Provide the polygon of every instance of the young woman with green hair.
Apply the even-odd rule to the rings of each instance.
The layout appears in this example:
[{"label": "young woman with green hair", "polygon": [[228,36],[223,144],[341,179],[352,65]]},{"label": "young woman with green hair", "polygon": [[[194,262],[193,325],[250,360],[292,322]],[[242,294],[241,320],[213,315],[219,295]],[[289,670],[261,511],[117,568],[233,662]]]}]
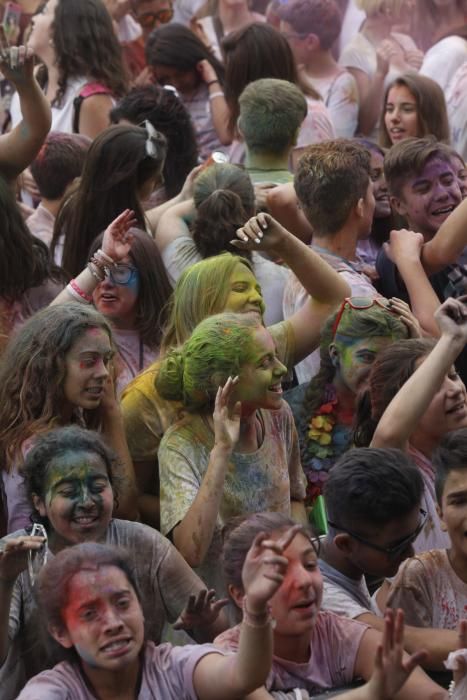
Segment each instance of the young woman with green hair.
[{"label": "young woman with green hair", "polygon": [[349,449],[351,444],[356,395],[366,380],[372,364],[379,352],[395,341],[419,334],[419,327],[407,304],[397,299],[354,297],[345,300],[338,311],[329,318],[322,331],[320,349],[320,370],[307,386],[303,385],[291,391],[290,401],[299,432],[302,465],[307,478],[307,504],[311,504],[320,493],[329,470],[341,454]]},{"label": "young woman with green hair", "polygon": [[161,441],[158,454],[160,474],[161,532],[170,538],[186,560],[206,583],[219,593],[225,588],[219,563],[222,547],[222,528],[230,518],[252,512],[273,511],[304,521],[303,501],[305,494],[304,477],[299,458],[298,439],[290,407],[282,400],[282,380],[288,371],[279,358],[272,335],[262,324],[258,314],[240,314],[224,313],[208,317],[199,324],[181,348],[171,350],[161,364],[156,384],[159,394],[166,399],[181,402],[186,412],[184,418],[167,430]]},{"label": "young woman with green hair", "polygon": [[[293,317],[270,328],[280,358],[289,370],[318,346],[322,323],[350,291],[346,282],[312,250],[287,231],[268,215],[260,214],[237,231],[238,245],[244,249],[261,250],[269,255],[280,257],[296,275],[312,297]],[[260,287],[247,258],[226,253],[196,263],[182,274],[175,288],[168,314],[168,320],[161,346],[161,357],[171,348],[181,346],[189,337],[195,327],[208,316],[225,311],[240,313],[255,312],[261,319],[265,309]],[[161,438],[167,428],[174,423],[183,408],[181,403],[165,401],[159,394],[154,384],[160,365],[158,361],[128,384],[122,396],[122,406],[128,443],[134,464],[140,492],[139,507],[143,521],[158,527],[159,512],[157,454]]]}]

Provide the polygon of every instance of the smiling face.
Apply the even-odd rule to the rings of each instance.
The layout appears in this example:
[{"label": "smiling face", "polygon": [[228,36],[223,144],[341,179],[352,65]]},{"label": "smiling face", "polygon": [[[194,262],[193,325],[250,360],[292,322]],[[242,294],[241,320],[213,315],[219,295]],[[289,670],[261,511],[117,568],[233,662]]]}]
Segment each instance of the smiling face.
[{"label": "smiling face", "polygon": [[409,228],[423,234],[427,240],[431,239],[448,216],[458,205],[462,198],[456,171],[451,162],[435,156],[429,160],[422,172],[418,175],[410,176],[403,186],[400,198],[391,196],[391,202],[396,211],[407,219]]},{"label": "smiling face", "polygon": [[114,354],[108,334],[102,328],[92,328],[86,330],[84,334],[73,344],[65,359],[66,375],[63,388],[65,400],[69,406],[73,408],[77,407],[89,410],[98,408],[102,400],[106,381],[109,377],[109,367]]},{"label": "smiling face", "polygon": [[389,336],[377,336],[360,340],[355,342],[355,339],[342,336],[337,336],[335,342],[330,345],[330,353],[336,368],[335,384],[349,391],[354,394],[357,394],[369,375],[370,370],[379,352],[391,344],[395,339]]},{"label": "smiling face", "polygon": [[100,312],[114,324],[116,328],[124,330],[134,330],[137,311],[137,306],[139,290],[139,273],[130,257],[126,256],[116,268],[122,268],[131,269],[131,275],[129,281],[125,284],[118,284],[116,283],[119,278],[117,274],[107,275],[104,280],[98,284],[93,293],[93,301],[96,309]]},{"label": "smiling face", "polygon": [[[259,408],[272,409],[272,410],[280,408],[282,403],[282,391],[281,382],[288,370],[278,359],[274,342],[268,330],[262,326],[253,331],[253,346],[250,360],[243,365],[238,383],[234,395],[236,400],[242,401],[242,411],[247,414]],[[251,332],[248,328],[247,332]]]},{"label": "smiling face", "polygon": [[[273,635],[295,637],[310,633],[314,626],[321,606],[323,585],[322,577],[318,565],[318,559],[315,551],[309,539],[303,533],[298,533],[283,554],[288,561],[288,568],[284,579],[279,589],[270,600],[272,616],[276,622]],[[271,534],[271,539],[279,539],[282,533]]]},{"label": "smiling face", "polygon": [[449,534],[454,555],[465,560],[467,557],[467,470],[464,466],[460,468],[450,471],[447,477],[444,485],[439,513],[441,519]]},{"label": "smiling face", "polygon": [[394,85],[389,91],[385,107],[384,120],[385,126],[392,144],[396,143],[410,136],[420,136],[420,132],[416,99],[405,85]]},{"label": "smiling face", "polygon": [[107,467],[99,456],[90,452],[69,452],[56,457],[48,466],[46,480],[43,491],[43,497],[34,496],[35,506],[41,516],[48,518],[52,531],[50,535],[51,544],[56,543],[76,544],[86,541],[97,541],[103,537],[111,518],[114,501],[113,492],[109,481]]},{"label": "smiling face", "polygon": [[391,212],[388,189],[384,174],[384,170],[383,166],[384,162],[384,156],[380,153],[372,150],[370,166],[371,167],[370,176],[375,203],[374,219],[383,218],[390,216]]},{"label": "smiling face", "polygon": [[242,263],[238,263],[230,279],[230,289],[223,311],[228,312],[239,313],[256,312],[262,316],[265,310],[264,301],[261,292],[261,288],[256,278],[247,266]]},{"label": "smiling face", "polygon": [[[467,396],[465,387],[454,366],[445,377],[439,390],[434,396],[418,424],[414,436],[418,444],[423,441],[427,444],[431,442],[438,443],[447,433],[467,426]],[[416,365],[419,366],[423,360],[419,360]]]},{"label": "smiling face", "polygon": [[144,641],[144,623],[142,610],[134,590],[123,571],[115,566],[102,566],[96,570],[84,569],[73,576],[69,583],[68,602],[62,613],[64,630],[51,630],[54,637],[66,648],[74,647],[81,658],[85,672],[89,671],[94,675],[100,671],[115,672],[138,664],[138,657]]}]

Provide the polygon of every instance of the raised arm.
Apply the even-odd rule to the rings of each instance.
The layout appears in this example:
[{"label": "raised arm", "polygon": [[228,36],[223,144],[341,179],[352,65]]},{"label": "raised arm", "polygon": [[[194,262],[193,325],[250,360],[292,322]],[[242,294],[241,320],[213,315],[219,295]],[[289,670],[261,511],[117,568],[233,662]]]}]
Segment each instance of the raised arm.
[{"label": "raised arm", "polygon": [[190,230],[187,222],[195,216],[195,207],[192,199],[179,202],[167,209],[165,211],[160,218],[157,227],[155,239],[156,244],[161,254],[168,245],[178,238],[185,236],[190,235]]},{"label": "raised arm", "polygon": [[0,49],[0,69],[6,79],[14,84],[19,96],[22,120],[12,131],[7,134],[0,136],[0,172],[8,180],[13,180],[33,161],[40,149],[51,127],[51,110],[48,102],[33,74],[34,62],[34,56],[31,49],[22,46],[6,49]]},{"label": "raised arm", "polygon": [[316,253],[282,226],[268,214],[260,213],[248,221],[237,233],[238,240],[232,242],[237,248],[262,251],[283,260],[296,276],[310,296],[309,301],[288,320],[292,326],[295,338],[295,353],[294,364],[302,360],[318,347],[320,340],[321,327],[326,319],[351,292],[348,283]]},{"label": "raised arm", "polygon": [[159,235],[158,227],[163,215],[173,207],[186,201],[191,200],[193,191],[193,185],[196,178],[203,166],[196,166],[188,175],[182,189],[178,195],[158,206],[145,212],[146,219],[157,243],[157,238]]},{"label": "raised arm", "polygon": [[441,336],[433,350],[399,391],[389,404],[379,422],[370,447],[391,447],[405,449],[410,437],[453,364],[467,342],[467,296],[458,299],[448,298],[436,312],[435,318],[441,331]]}]

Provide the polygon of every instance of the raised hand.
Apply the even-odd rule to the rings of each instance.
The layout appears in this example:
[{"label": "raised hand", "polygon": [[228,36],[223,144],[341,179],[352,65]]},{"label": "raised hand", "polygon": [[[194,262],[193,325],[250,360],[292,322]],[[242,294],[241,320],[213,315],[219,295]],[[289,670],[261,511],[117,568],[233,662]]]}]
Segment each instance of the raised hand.
[{"label": "raised hand", "polygon": [[261,212],[249,219],[244,226],[236,231],[237,239],[230,241],[231,245],[243,250],[261,250],[267,252],[277,252],[278,247],[291,235],[283,226],[267,213]]},{"label": "raised hand", "polygon": [[408,304],[402,300],[395,297],[390,298],[390,310],[398,314],[401,320],[407,327],[409,331],[409,336],[412,338],[418,338],[422,337],[422,333],[419,321],[412,312]]},{"label": "raised hand", "polygon": [[123,260],[130,252],[133,236],[130,232],[131,228],[136,226],[137,222],[134,211],[126,209],[109,224],[104,233],[102,243],[102,251],[115,262]]},{"label": "raised hand", "polygon": [[229,377],[227,381],[223,387],[219,387],[217,392],[213,416],[215,441],[215,445],[220,446],[229,451],[233,450],[238,441],[240,432],[241,402],[233,402],[233,394],[239,379],[238,377]]},{"label": "raised hand", "polygon": [[457,340],[467,342],[467,296],[463,296],[458,298],[448,298],[437,310],[434,316],[442,334],[446,334],[451,336]]},{"label": "raised hand", "polygon": [[23,83],[31,82],[34,78],[33,72],[34,66],[34,54],[32,49],[23,45],[7,47],[4,39],[0,38],[0,69],[7,80],[13,83],[17,86]]},{"label": "raised hand", "polygon": [[419,262],[422,248],[424,244],[424,239],[422,234],[407,229],[391,230],[389,242],[383,244],[386,254],[393,263],[397,265],[400,261],[404,261],[408,259]]},{"label": "raised hand", "polygon": [[368,697],[372,700],[391,700],[398,692],[407,680],[412,672],[426,657],[426,652],[422,651],[417,652],[408,657],[404,658],[403,638],[404,634],[404,617],[402,609],[395,611],[388,609],[385,614],[385,623],[382,642],[378,647],[374,664],[374,671],[371,678],[366,687],[368,691]]},{"label": "raised hand", "polygon": [[276,540],[269,539],[267,533],[260,533],[255,539],[249,550],[244,563],[242,573],[242,580],[246,598],[246,609],[253,614],[260,614],[266,611],[268,602],[283,582],[288,566],[288,560],[283,554],[301,528],[301,525],[294,525],[285,532],[280,539]]},{"label": "raised hand", "polygon": [[196,595],[190,595],[187,604],[176,621],[173,625],[173,629],[183,629],[188,631],[200,627],[208,627],[214,623],[218,616],[221,609],[227,605],[229,601],[225,598],[216,601],[216,592],[212,588],[211,590],[203,589]]},{"label": "raised hand", "polygon": [[27,568],[28,564],[28,551],[35,552],[40,550],[45,541],[45,537],[25,535],[20,537],[3,540],[0,544],[0,581],[9,582],[14,582],[21,572]]}]

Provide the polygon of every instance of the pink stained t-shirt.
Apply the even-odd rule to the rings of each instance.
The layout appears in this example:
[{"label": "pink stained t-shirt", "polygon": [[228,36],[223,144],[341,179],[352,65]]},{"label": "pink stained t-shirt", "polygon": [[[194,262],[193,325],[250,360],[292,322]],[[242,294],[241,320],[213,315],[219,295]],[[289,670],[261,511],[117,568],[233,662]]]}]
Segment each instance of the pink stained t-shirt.
[{"label": "pink stained t-shirt", "polygon": [[[212,653],[223,653],[211,645],[189,645],[181,647],[173,647],[169,644],[155,645],[149,641],[145,647],[141,686],[136,700],[199,700],[193,685],[193,677],[196,666],[203,657]],[[86,684],[80,668],[77,664],[62,662],[50,670],[42,672],[30,680],[16,700],[39,700],[43,698],[49,700],[98,700]]]},{"label": "pink stained t-shirt", "polygon": [[[362,638],[369,627],[365,624],[327,612],[319,612],[312,634],[309,662],[303,663],[296,663],[274,656],[271,671],[265,684],[269,691],[289,690],[293,688],[301,688],[313,693],[321,690],[348,685],[354,680],[356,659]],[[236,651],[238,648],[241,625],[227,630],[214,640],[214,645],[224,651]]]}]

